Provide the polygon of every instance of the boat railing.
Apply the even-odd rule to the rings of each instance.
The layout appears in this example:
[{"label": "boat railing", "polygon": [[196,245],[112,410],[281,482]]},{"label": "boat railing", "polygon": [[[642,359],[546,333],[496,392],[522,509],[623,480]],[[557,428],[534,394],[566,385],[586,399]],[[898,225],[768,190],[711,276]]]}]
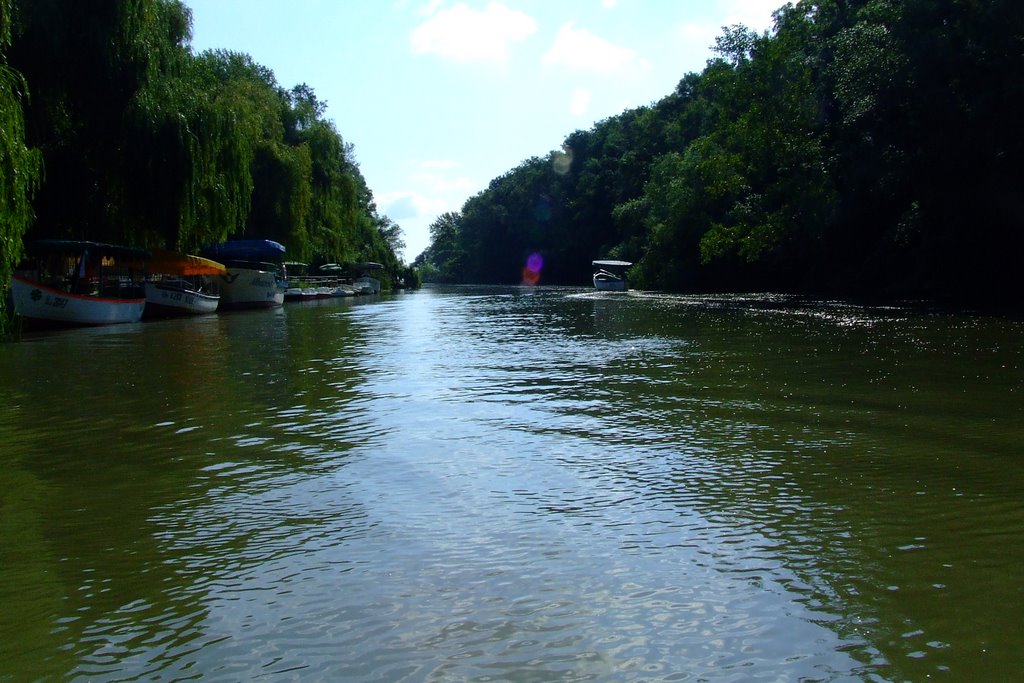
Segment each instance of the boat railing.
[{"label": "boat railing", "polygon": [[336,286],[345,282],[344,278],[334,275],[305,275],[301,276],[289,276],[288,280],[290,288],[310,288],[329,287]]},{"label": "boat railing", "polygon": [[608,270],[602,268],[597,270],[593,275],[600,277],[608,277],[616,279],[622,279],[624,275],[620,274],[614,273]]},{"label": "boat railing", "polygon": [[173,274],[151,274],[147,280],[161,288],[176,289],[214,296],[219,296],[218,282],[209,275],[188,275],[184,276]]}]

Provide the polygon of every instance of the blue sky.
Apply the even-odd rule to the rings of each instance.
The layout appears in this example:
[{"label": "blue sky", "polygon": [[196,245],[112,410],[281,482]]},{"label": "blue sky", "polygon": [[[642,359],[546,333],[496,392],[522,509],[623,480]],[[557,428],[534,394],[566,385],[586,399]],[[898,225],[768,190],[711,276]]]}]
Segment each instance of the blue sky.
[{"label": "blue sky", "polygon": [[184,0],[193,13],[193,50],[224,49],[245,53],[274,72],[279,84],[287,88],[306,82],[328,106],[327,113],[346,142],[353,143],[356,159],[380,210],[402,227],[407,246],[403,256],[408,263],[429,245],[429,225],[445,211],[459,211],[466,200],[524,160],[556,150],[569,134],[633,107],[647,105],[670,93],[686,72],[702,70],[721,27],[741,23],[759,31],[771,27],[771,12],[784,3],[780,0],[295,0]]}]

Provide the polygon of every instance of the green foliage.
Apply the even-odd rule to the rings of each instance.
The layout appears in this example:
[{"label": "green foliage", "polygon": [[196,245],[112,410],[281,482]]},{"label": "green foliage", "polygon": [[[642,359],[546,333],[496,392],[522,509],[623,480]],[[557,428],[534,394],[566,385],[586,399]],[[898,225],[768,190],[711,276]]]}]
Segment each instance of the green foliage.
[{"label": "green foliage", "polygon": [[26,143],[23,103],[27,95],[26,83],[21,74],[7,65],[4,51],[10,40],[10,19],[12,11],[12,0],[0,0],[0,338],[7,336],[10,316],[7,307],[7,293],[13,269],[22,256],[22,237],[28,229],[34,217],[31,201],[40,181],[41,173],[41,156],[38,150],[29,148]]},{"label": "green foliage", "polygon": [[458,213],[447,212],[436,219],[429,228],[431,240],[429,247],[416,258],[412,265],[420,272],[423,282],[457,282],[460,274],[464,271],[465,251],[460,245],[460,226],[461,217]]},{"label": "green foliage", "polygon": [[355,223],[360,210],[358,192],[357,167],[350,159],[350,151],[330,122],[317,120],[306,129],[303,136],[311,156],[311,181],[312,201],[309,222],[309,248],[299,257],[310,260],[337,261],[354,260],[356,256],[351,228]]},{"label": "green foliage", "polygon": [[21,71],[34,95],[25,112],[28,143],[41,149],[47,174],[35,201],[39,232],[112,241],[127,241],[135,229],[125,201],[134,169],[127,165],[124,152],[143,142],[122,114],[132,108],[138,93],[152,83],[156,75],[171,69],[183,56],[188,24],[187,10],[180,3],[167,0],[141,0],[95,5],[57,0],[18,1],[9,59],[11,65]]},{"label": "green foliage", "polygon": [[[126,164],[135,171],[127,178],[126,207],[137,239],[141,237],[143,243],[190,251],[209,243],[221,241],[242,229],[249,214],[254,186],[253,173],[255,143],[267,127],[266,120],[277,118],[276,100],[254,85],[253,66],[246,56],[210,52],[197,58],[184,58],[174,74],[150,84],[135,97],[127,119],[138,137],[149,140],[147,146],[136,145],[126,151]],[[226,75],[246,66],[250,71],[249,79],[237,74],[231,79]]]}]

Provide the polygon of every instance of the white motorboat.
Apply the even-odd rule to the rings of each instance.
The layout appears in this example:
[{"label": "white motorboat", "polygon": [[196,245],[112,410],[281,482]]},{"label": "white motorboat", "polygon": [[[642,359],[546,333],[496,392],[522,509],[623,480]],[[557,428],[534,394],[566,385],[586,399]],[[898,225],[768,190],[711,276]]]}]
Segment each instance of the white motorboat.
[{"label": "white motorboat", "polygon": [[156,251],[149,262],[150,277],[146,281],[146,315],[160,315],[201,314],[215,312],[221,300],[215,284],[209,277],[225,274],[227,269],[223,264],[202,257],[162,251]]},{"label": "white motorboat", "polygon": [[270,240],[233,240],[203,249],[204,256],[224,263],[227,272],[219,276],[220,308],[276,307],[283,304],[287,284],[281,260],[285,251],[285,246]]},{"label": "white motorboat", "polygon": [[593,275],[593,286],[600,291],[626,291],[628,287],[628,282],[624,271],[634,264],[630,262],[615,260],[596,260],[591,263],[596,269]]},{"label": "white motorboat", "polygon": [[215,312],[219,306],[220,296],[204,292],[188,281],[183,279],[161,279],[147,281],[145,288],[146,295],[147,315],[157,315],[201,314]]}]

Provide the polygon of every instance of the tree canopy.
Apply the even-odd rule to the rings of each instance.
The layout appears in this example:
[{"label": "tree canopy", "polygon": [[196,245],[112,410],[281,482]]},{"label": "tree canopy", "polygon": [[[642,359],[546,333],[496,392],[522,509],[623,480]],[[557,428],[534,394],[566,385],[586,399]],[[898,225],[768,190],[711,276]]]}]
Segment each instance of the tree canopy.
[{"label": "tree canopy", "polygon": [[1024,5],[1010,0],[932,2],[928,0],[802,0],[776,10],[773,30],[760,34],[741,26],[725,27],[703,72],[685,74],[674,91],[656,103],[630,110],[567,136],[562,150],[526,160],[467,201],[461,212],[438,218],[430,246],[415,262],[428,278],[460,282],[515,282],[529,253],[544,257],[544,283],[583,284],[593,258],[621,258],[636,263],[629,276],[641,287],[674,291],[768,289],[804,292],[1014,299],[1024,223],[1024,142],[1017,122],[1024,100],[1019,74],[1024,66]]}]

